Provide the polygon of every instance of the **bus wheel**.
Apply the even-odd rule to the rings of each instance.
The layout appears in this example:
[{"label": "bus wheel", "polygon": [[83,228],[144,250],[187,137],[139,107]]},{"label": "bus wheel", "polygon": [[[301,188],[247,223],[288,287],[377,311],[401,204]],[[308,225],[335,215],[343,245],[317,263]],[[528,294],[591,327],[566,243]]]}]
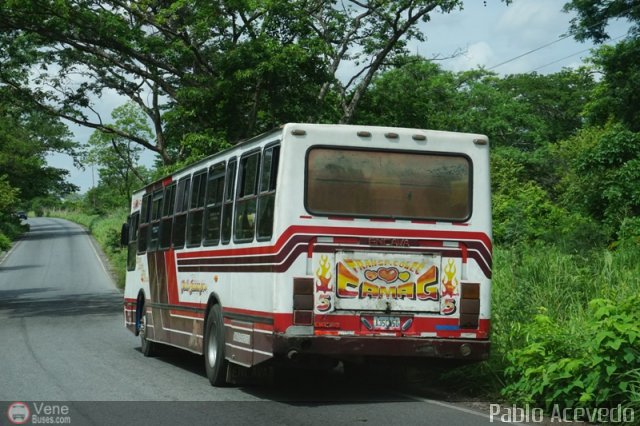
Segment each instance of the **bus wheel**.
[{"label": "bus wheel", "polygon": [[145,357],[150,357],[154,356],[156,352],[157,346],[154,342],[149,341],[146,337],[147,331],[147,324],[146,313],[142,313],[139,333],[141,341],[141,351]]},{"label": "bus wheel", "polygon": [[224,328],[222,314],[220,305],[214,305],[210,310],[206,321],[204,337],[204,353],[206,374],[210,382],[213,386],[225,386],[227,383],[226,379],[228,366],[228,362],[225,358]]}]

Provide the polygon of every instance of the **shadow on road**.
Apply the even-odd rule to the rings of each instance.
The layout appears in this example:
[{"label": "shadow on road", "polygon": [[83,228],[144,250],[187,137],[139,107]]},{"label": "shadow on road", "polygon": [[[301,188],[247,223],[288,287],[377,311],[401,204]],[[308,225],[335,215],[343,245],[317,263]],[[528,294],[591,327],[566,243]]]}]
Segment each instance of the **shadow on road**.
[{"label": "shadow on road", "polygon": [[41,294],[37,297],[30,297],[34,293],[48,292],[49,288],[41,288],[37,289],[11,290],[0,291],[0,315],[12,318],[38,317],[42,316],[47,317],[81,316],[88,315],[114,315],[122,312],[122,296],[119,292],[76,294],[63,295],[57,294],[47,297]]},{"label": "shadow on road", "polygon": [[[257,378],[243,379],[241,384],[232,386],[245,393],[266,401],[276,401],[295,406],[324,406],[360,403],[368,404],[373,401],[382,402],[406,402],[412,399],[397,392],[398,386],[389,382],[388,377],[373,374],[366,377],[356,377],[344,374],[340,366],[331,370],[290,368],[284,368],[266,369],[270,373]],[[206,384],[209,384],[205,373],[203,357],[198,355],[167,346],[162,346],[156,358],[196,376]],[[135,350],[140,351],[139,347]]]},{"label": "shadow on road", "polygon": [[44,266],[45,265],[35,264],[25,264],[27,265],[6,266],[0,266],[0,272],[7,271],[11,271],[28,269],[37,268]]},{"label": "shadow on road", "polygon": [[32,231],[26,234],[23,239],[26,240],[40,240],[62,238],[71,237],[81,235],[88,235],[87,231],[80,229],[71,231],[58,228],[57,230],[47,231],[42,231],[39,229],[32,229]]},{"label": "shadow on road", "polygon": [[[204,367],[204,360],[202,356],[193,353],[169,346],[163,345],[159,345],[158,349],[158,353],[155,358],[179,368],[189,373],[202,377],[202,380],[207,381],[207,379]],[[139,346],[135,349],[143,356]]]}]

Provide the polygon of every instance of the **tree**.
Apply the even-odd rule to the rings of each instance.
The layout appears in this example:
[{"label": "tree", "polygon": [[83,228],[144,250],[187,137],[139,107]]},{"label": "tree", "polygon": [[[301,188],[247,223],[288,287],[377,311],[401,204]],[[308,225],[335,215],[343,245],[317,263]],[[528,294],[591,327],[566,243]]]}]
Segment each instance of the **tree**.
[{"label": "tree", "polygon": [[617,120],[633,131],[640,131],[640,38],[633,38],[623,41],[613,46],[602,46],[593,54],[591,61],[595,67],[603,76],[595,89],[590,101],[585,108],[585,116],[589,124],[603,126],[610,120]]},{"label": "tree", "polygon": [[[438,9],[441,13],[449,13],[456,9],[462,8],[462,0],[392,0],[370,1],[349,0],[342,2],[342,11],[332,2],[318,2],[321,6],[314,15],[314,28],[327,47],[325,54],[333,80],[323,84],[318,97],[321,102],[332,87],[338,91],[341,107],[341,115],[340,122],[351,122],[361,99],[375,76],[398,55],[407,55],[406,42],[413,38],[424,41],[424,36],[415,25],[419,22],[429,22],[431,13]],[[339,82],[336,76],[342,64],[349,61],[354,62],[358,70],[344,83]]]},{"label": "tree", "polygon": [[[230,0],[215,2],[200,0],[177,0],[164,2],[112,0],[8,0],[0,4],[0,81],[19,91],[27,101],[52,114],[115,136],[126,138],[157,153],[167,165],[188,154],[180,145],[186,136],[195,134],[214,139],[213,149],[223,140],[234,142],[289,120],[350,121],[371,81],[398,53],[404,53],[407,39],[423,37],[416,26],[419,21],[428,21],[431,13],[449,13],[462,6],[462,0],[345,0],[341,2],[322,0]],[[148,116],[155,134],[154,140],[141,139],[103,122],[94,107],[95,99],[111,89],[136,103]],[[344,68],[356,64],[356,72],[345,81],[337,77]]]},{"label": "tree", "polygon": [[588,214],[603,223],[610,238],[619,232],[626,219],[640,216],[640,141],[640,134],[630,131],[620,124],[610,124],[604,127],[588,127],[560,145],[557,150],[558,158],[566,167],[566,174],[561,182],[564,196],[562,200],[565,206]]},{"label": "tree", "polygon": [[550,142],[556,142],[574,134],[582,124],[581,114],[593,87],[593,80],[586,70],[564,70],[552,75],[527,74],[511,75],[503,78],[484,70],[475,70],[457,73],[442,70],[437,64],[418,57],[405,57],[396,68],[389,69],[373,80],[370,90],[363,97],[361,109],[355,117],[358,122],[480,133],[488,134],[494,146],[506,146],[515,147],[522,151],[532,152]]},{"label": "tree", "polygon": [[46,156],[51,153],[58,152],[74,155],[77,144],[71,140],[71,135],[68,129],[58,120],[41,112],[23,109],[11,90],[0,87],[0,169],[7,177],[7,181],[10,186],[19,190],[20,198],[23,202],[38,197],[43,197],[53,194],[58,196],[78,190],[76,186],[65,182],[69,171],[47,166]]},{"label": "tree", "polygon": [[69,138],[70,134],[65,126],[51,117],[38,112],[23,110],[14,97],[12,91],[0,86],[0,251],[9,248],[10,241],[29,228],[25,225],[21,225],[20,221],[14,214],[16,210],[25,209],[30,201],[38,197],[46,197],[53,194],[57,196],[78,189],[65,181],[67,171],[47,166],[46,156],[53,152],[63,152],[73,154],[74,144]]},{"label": "tree", "polygon": [[8,249],[11,245],[11,239],[5,234],[17,225],[18,220],[13,215],[18,198],[19,190],[12,187],[8,182],[7,175],[0,175],[0,252]]},{"label": "tree", "polygon": [[586,104],[590,101],[591,93],[595,86],[591,70],[584,67],[577,69],[564,69],[556,73],[546,75],[534,73],[508,75],[496,82],[497,87],[500,92],[527,106],[531,114],[535,116],[539,122],[537,129],[539,133],[536,138],[542,141],[554,143],[565,139],[575,134],[583,125],[582,113]]},{"label": "tree", "polygon": [[457,92],[458,86],[456,75],[451,72],[442,70],[439,65],[418,57],[407,57],[398,67],[390,69],[374,79],[369,90],[363,95],[360,109],[354,117],[354,121],[365,124],[449,130],[458,125],[454,123],[456,113],[460,112]]},{"label": "tree", "polygon": [[[126,204],[129,200],[133,190],[148,183],[148,173],[146,169],[138,164],[142,148],[129,139],[97,130],[93,133],[89,139],[85,157],[86,164],[97,165],[100,179],[97,191],[94,188],[88,198],[93,199],[100,198],[102,209]],[[141,139],[151,139],[153,135],[143,112],[134,104],[130,102],[115,109],[111,114],[113,122],[110,126]]]},{"label": "tree", "polygon": [[572,0],[564,5],[564,10],[576,12],[576,16],[571,22],[570,30],[579,41],[590,39],[599,44],[603,43],[610,39],[606,26],[612,19],[625,19],[632,25],[626,38],[612,46],[603,45],[594,54],[591,60],[597,72],[602,73],[602,78],[593,95],[592,100],[585,110],[587,120],[592,124],[603,126],[611,119],[618,120],[634,131],[640,130],[639,120],[640,116],[640,51],[640,4],[634,1],[622,0]]},{"label": "tree", "polygon": [[571,20],[570,30],[579,41],[591,39],[598,44],[610,39],[607,29],[608,22],[612,19],[626,19],[633,24],[630,30],[631,34],[638,35],[640,19],[640,5],[636,2],[632,0],[571,0],[564,5],[565,12],[576,12],[576,17]]}]

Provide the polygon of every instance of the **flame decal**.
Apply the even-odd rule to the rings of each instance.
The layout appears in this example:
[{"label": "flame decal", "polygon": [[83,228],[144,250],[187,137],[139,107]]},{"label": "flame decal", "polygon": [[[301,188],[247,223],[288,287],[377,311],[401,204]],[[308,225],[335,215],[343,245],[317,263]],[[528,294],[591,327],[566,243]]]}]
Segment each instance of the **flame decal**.
[{"label": "flame decal", "polygon": [[453,259],[449,259],[447,264],[444,268],[444,274],[442,282],[444,289],[442,293],[443,297],[447,295],[452,296],[457,295],[458,281],[455,276],[456,276],[457,269],[455,263]]},{"label": "flame decal", "polygon": [[322,254],[320,261],[320,265],[316,272],[316,276],[321,284],[316,284],[316,292],[328,292],[333,290],[333,286],[329,284],[333,274],[330,273],[331,265],[329,261],[328,256]]}]

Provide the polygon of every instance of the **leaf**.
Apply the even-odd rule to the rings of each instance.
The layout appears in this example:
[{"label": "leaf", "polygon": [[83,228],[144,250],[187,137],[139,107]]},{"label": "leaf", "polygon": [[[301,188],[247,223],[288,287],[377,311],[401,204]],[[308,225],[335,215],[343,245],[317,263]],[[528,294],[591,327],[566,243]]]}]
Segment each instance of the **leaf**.
[{"label": "leaf", "polygon": [[623,342],[623,340],[619,338],[617,338],[610,341],[605,344],[606,347],[609,347],[615,350],[619,350]]}]

